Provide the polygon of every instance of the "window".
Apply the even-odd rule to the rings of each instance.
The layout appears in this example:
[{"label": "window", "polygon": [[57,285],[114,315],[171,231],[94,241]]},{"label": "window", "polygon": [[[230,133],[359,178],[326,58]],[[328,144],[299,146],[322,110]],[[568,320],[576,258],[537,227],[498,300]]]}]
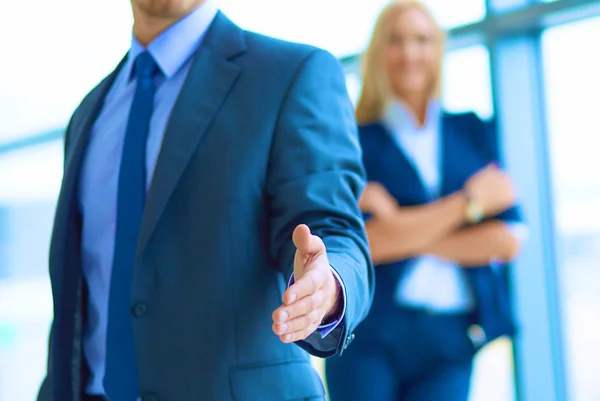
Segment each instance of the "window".
[{"label": "window", "polygon": [[[528,5],[533,1],[530,0],[490,0],[493,12],[496,13],[504,13],[516,10],[524,7]],[[537,0],[532,0],[535,1]]]},{"label": "window", "polygon": [[482,45],[477,45],[452,51],[446,54],[444,62],[443,89],[443,103],[446,110],[454,112],[475,111],[482,119],[489,119],[493,114],[490,74],[489,55],[487,48]]},{"label": "window", "polygon": [[83,2],[75,0],[58,0],[50,2],[42,0],[33,0],[26,3],[16,1],[3,3],[0,27],[0,37],[13,39],[3,41],[2,56],[3,60],[0,78],[0,143],[37,133],[65,127],[70,116],[84,95],[117,64],[128,48],[130,41],[131,17],[129,2],[118,0],[108,0],[100,2]]},{"label": "window", "polygon": [[[308,0],[303,2],[266,0],[247,2],[240,2],[236,0],[220,0],[219,3],[225,13],[244,28],[288,40],[312,44],[327,49],[337,56],[344,56],[361,52],[365,48],[373,25],[379,13],[390,0],[376,0],[349,3],[343,0],[331,0],[324,2],[317,0]],[[454,7],[446,0],[426,0],[425,2],[432,10],[442,26],[448,28],[481,20],[485,15],[485,0],[462,0],[461,7]]]},{"label": "window", "polygon": [[361,86],[361,77],[356,73],[346,73],[346,84],[348,91],[349,96],[354,106],[356,106],[360,94]]},{"label": "window", "polygon": [[[16,38],[12,41],[6,41],[3,55],[8,62],[3,63],[3,73],[0,77],[0,143],[65,126],[71,114],[82,98],[96,83],[113,69],[129,47],[132,19],[129,2],[118,0],[108,0],[101,2],[84,2],[73,0],[61,0],[53,1],[33,0],[27,3],[9,2],[3,6],[3,16],[27,16],[27,18],[3,18],[0,27],[0,36]],[[214,0],[229,17],[243,28],[284,39],[312,44],[324,48],[339,57],[360,52],[365,48],[375,19],[388,0],[375,0],[349,3],[343,0],[309,0],[302,2],[266,0],[243,2],[236,0]],[[450,27],[480,20],[485,16],[485,0],[462,0],[462,7],[454,7],[444,0],[426,0],[444,27]],[[33,7],[38,11],[32,14],[26,11]],[[105,22],[110,20],[110,30]]]},{"label": "window", "polygon": [[[300,2],[285,0],[257,0],[250,2],[241,2],[237,0],[217,0],[223,11],[234,21],[244,28],[288,40],[312,44],[330,51],[337,56],[345,56],[361,52],[366,46],[374,23],[381,10],[390,0],[374,0],[359,2],[349,2],[342,0],[307,0]],[[461,0],[461,6],[457,7],[447,0],[424,0],[443,27],[448,28],[478,21],[485,17],[485,0]]]},{"label": "window", "polygon": [[464,25],[481,21],[486,16],[486,7],[485,0],[460,0],[459,3],[446,0],[422,0],[432,11],[435,17],[442,27],[448,29]]},{"label": "window", "polygon": [[600,399],[600,386],[596,361],[600,358],[600,324],[597,317],[600,306],[600,295],[597,284],[600,279],[600,214],[597,209],[600,204],[600,164],[598,160],[598,151],[600,144],[597,95],[600,91],[600,54],[584,44],[591,38],[600,36],[600,17],[549,29],[543,34],[542,44],[547,101],[548,130],[554,192],[554,205],[557,225],[560,295],[565,343],[565,358],[568,390],[571,400],[578,401]]},{"label": "window", "polygon": [[48,248],[56,201],[62,175],[62,140],[0,155],[0,242],[0,362],[0,400],[23,401],[33,400],[46,370],[47,341],[52,313],[52,299],[48,271]]}]

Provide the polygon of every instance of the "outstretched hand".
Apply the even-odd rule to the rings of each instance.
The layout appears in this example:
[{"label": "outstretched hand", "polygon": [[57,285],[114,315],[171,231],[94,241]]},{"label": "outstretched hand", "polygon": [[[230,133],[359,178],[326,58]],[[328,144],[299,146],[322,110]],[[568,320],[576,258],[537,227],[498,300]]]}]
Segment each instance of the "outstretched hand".
[{"label": "outstretched hand", "polygon": [[339,290],[336,281],[329,263],[324,243],[318,236],[312,235],[309,228],[303,224],[297,226],[293,234],[293,242],[296,247],[294,262],[294,282],[284,293],[282,299],[283,304],[273,312],[273,330],[280,338],[282,342],[287,343],[303,340],[313,333],[321,323],[325,317],[332,313],[335,309],[339,294]]}]

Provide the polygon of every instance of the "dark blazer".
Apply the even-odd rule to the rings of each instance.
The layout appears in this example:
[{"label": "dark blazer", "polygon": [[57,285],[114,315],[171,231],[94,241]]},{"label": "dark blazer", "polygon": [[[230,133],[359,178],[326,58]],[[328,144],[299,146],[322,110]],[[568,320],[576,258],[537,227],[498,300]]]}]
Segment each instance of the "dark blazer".
[{"label": "dark blazer", "polygon": [[[445,196],[461,189],[471,175],[491,162],[501,162],[497,136],[493,123],[484,123],[474,113],[456,114],[443,113],[441,124],[441,158],[442,174],[441,197]],[[381,123],[375,123],[359,127],[359,135],[363,150],[363,159],[369,181],[379,181],[402,206],[409,206],[424,204],[432,201],[412,165]],[[508,276],[504,263],[492,266],[482,266],[478,268],[469,268],[465,270],[477,302],[477,308],[471,317],[474,324],[480,325],[485,332],[488,342],[502,335],[512,335],[514,331],[508,288]],[[370,325],[375,330],[386,314],[386,310],[393,305],[393,295],[398,281],[404,273],[411,258],[376,267],[376,281],[377,291],[370,317],[361,328],[361,332],[368,331]],[[518,208],[513,207],[494,218],[506,221],[517,222],[521,220],[521,214]]]},{"label": "dark blazer", "polygon": [[[331,54],[305,45],[292,44],[243,31],[219,12],[194,61],[169,121],[148,197],[138,246],[131,293],[132,304],[145,303],[145,314],[132,315],[142,400],[183,401],[216,400],[297,400],[323,396],[323,388],[303,349],[322,358],[340,354],[351,341],[354,329],[370,309],[374,280],[357,199],[365,181],[353,112],[339,63]],[[54,301],[54,316],[49,347],[48,376],[40,392],[39,400],[78,401],[86,378],[81,346],[86,287],[82,277],[80,254],[81,219],[76,202],[76,186],[91,127],[116,74],[115,70],[86,97],[72,117],[65,138],[65,172],[57,208],[50,253],[50,270]],[[294,227],[303,222],[325,241],[330,262],[343,281],[347,296],[345,317],[338,329],[322,340],[317,333],[297,345],[283,344],[271,330],[273,311],[281,304],[281,297],[293,269],[294,248],[291,237]]]}]

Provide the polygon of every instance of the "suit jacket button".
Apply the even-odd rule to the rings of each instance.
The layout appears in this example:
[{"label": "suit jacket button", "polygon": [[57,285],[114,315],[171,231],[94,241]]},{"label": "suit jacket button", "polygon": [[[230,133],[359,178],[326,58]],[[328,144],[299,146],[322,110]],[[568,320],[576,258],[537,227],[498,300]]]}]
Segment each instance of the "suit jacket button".
[{"label": "suit jacket button", "polygon": [[[132,312],[133,316],[138,318],[142,317],[145,313],[147,309],[146,305],[142,303],[138,303],[132,308]],[[148,400],[151,401],[153,400]]]}]

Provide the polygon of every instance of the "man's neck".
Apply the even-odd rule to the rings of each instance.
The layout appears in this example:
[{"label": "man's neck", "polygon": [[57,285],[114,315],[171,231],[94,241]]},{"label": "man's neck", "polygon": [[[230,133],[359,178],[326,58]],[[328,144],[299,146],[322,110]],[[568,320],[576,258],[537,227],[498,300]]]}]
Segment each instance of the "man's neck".
[{"label": "man's neck", "polygon": [[179,20],[175,18],[158,18],[144,15],[143,17],[136,16],[136,12],[134,10],[134,18],[133,33],[138,42],[145,47],[149,45],[152,41],[168,28]]},{"label": "man's neck", "polygon": [[136,39],[142,46],[147,47],[150,43],[171,26],[193,12],[202,5],[206,1],[200,1],[193,7],[180,15],[163,17],[151,15],[140,9],[133,2],[132,8],[134,20],[133,29],[133,33]]}]

